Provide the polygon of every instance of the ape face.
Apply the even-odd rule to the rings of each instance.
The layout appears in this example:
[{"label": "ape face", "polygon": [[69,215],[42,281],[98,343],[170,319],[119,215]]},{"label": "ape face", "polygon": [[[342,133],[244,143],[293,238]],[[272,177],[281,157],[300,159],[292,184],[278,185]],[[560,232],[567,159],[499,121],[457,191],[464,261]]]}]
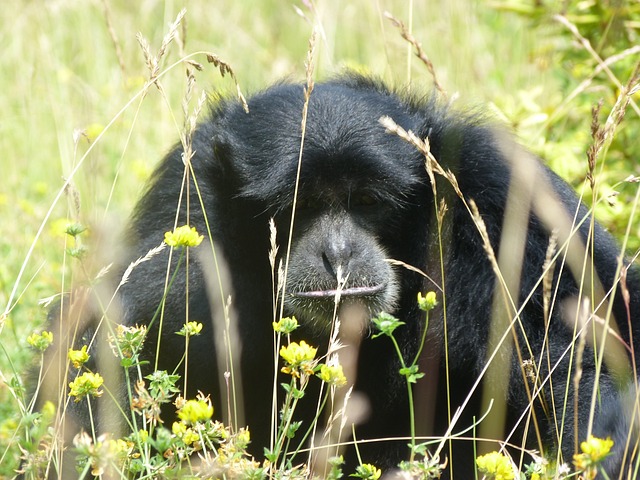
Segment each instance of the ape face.
[{"label": "ape face", "polygon": [[[335,316],[338,297],[341,305],[356,304],[363,306],[370,316],[397,309],[400,281],[388,259],[406,260],[399,226],[418,202],[416,195],[425,187],[427,179],[421,158],[413,148],[394,135],[387,133],[378,120],[385,115],[395,115],[395,120],[410,129],[417,125],[414,115],[394,98],[375,95],[365,91],[359,95],[346,95],[341,85],[318,85],[311,96],[303,141],[301,127],[304,95],[301,86],[289,86],[272,89],[266,94],[256,96],[249,103],[250,113],[235,111],[224,120],[233,126],[234,137],[218,138],[218,151],[225,151],[235,159],[226,174],[241,181],[236,187],[243,201],[255,205],[256,217],[274,216],[279,234],[278,241],[283,262],[293,217],[293,230],[284,297],[286,313],[324,331]],[[299,177],[300,148],[302,152]]]}]

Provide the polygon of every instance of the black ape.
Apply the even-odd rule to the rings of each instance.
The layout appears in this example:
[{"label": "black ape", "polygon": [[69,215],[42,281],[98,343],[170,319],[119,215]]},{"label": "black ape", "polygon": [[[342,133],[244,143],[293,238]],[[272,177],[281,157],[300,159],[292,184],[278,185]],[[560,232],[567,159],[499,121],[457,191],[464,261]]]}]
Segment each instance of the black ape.
[{"label": "black ape", "polygon": [[[250,98],[247,114],[238,102],[222,100],[194,133],[189,189],[183,186],[182,147],[174,149],[156,170],[150,187],[138,205],[131,225],[130,261],[144,255],[176,224],[192,224],[207,240],[190,252],[188,282],[182,270],[174,280],[165,303],[158,368],[172,371],[184,355],[184,339],[175,334],[187,319],[205,323],[203,334],[193,339],[189,357],[188,391],[210,393],[221,415],[226,409],[226,389],[220,364],[224,324],[220,321],[227,295],[232,295],[232,317],[237,321],[245,420],[258,455],[268,443],[273,373],[273,272],[267,255],[270,249],[269,219],[273,218],[277,228],[278,259],[285,259],[295,197],[296,206],[284,297],[285,315],[295,315],[303,326],[299,337],[318,344],[327,338],[335,308],[336,291],[341,280],[340,305],[363,305],[371,316],[386,310],[407,324],[395,332],[406,360],[417,353],[425,318],[416,305],[417,292],[436,290],[440,301],[422,363],[427,377],[418,383],[417,412],[433,424],[428,434],[443,435],[448,425],[446,368],[449,368],[451,412],[464,403],[487,362],[490,325],[504,317],[507,330],[516,313],[509,309],[480,233],[462,199],[445,177],[435,175],[437,199],[425,165],[425,155],[379,123],[384,115],[404,129],[429,140],[433,156],[445,170],[453,172],[465,201],[473,200],[486,227],[486,233],[498,258],[515,238],[500,239],[508,201],[526,218],[518,232],[525,235],[519,265],[509,265],[505,277],[521,271],[512,294],[518,321],[514,323],[516,347],[501,360],[510,364],[503,374],[508,379],[506,433],[514,429],[511,444],[539,448],[533,424],[526,428],[530,403],[547,453],[559,444],[559,428],[563,425],[561,447],[566,462],[573,454],[575,417],[581,439],[587,435],[591,394],[596,381],[596,353],[587,341],[577,402],[573,402],[577,309],[571,308],[571,299],[591,297],[599,279],[624,342],[640,338],[640,296],[636,271],[629,270],[625,283],[632,297],[626,306],[616,276],[619,249],[598,224],[590,235],[588,215],[567,184],[478,120],[461,116],[428,99],[394,93],[375,81],[353,76],[317,85],[311,94],[303,142],[302,137],[303,85],[276,85]],[[369,415],[355,428],[358,439],[409,436],[408,402],[393,344],[386,338],[370,339],[371,331],[365,330],[359,354],[355,389],[367,395]],[[145,324],[153,317],[163,298],[169,250],[136,267],[119,292],[121,318],[124,324]],[[616,455],[610,457],[610,472],[618,471],[630,421],[620,414],[626,406],[616,378],[604,365],[600,376],[594,433],[616,440]],[[408,456],[407,439],[359,446],[364,461],[389,468]],[[454,458],[448,460],[461,479],[473,467],[472,442],[455,441]],[[454,430],[455,434],[481,416],[480,390],[494,387],[487,383],[474,392]],[[557,228],[557,254],[550,266],[551,288],[545,293],[541,280],[552,229]],[[529,169],[519,188],[534,185],[530,197],[517,189],[509,190],[521,164]],[[145,346],[145,357],[153,365],[158,337],[157,320]],[[583,245],[593,244],[592,258],[586,261],[588,273],[592,264],[596,275],[582,278]],[[299,417],[309,423],[317,406],[313,398],[300,406]],[[442,198],[447,203],[441,226],[442,257],[439,248],[437,208]],[[302,149],[297,196],[296,186],[300,149]],[[405,265],[424,271],[430,280]],[[570,225],[582,225],[571,235]],[[544,198],[547,204],[529,207]]]}]

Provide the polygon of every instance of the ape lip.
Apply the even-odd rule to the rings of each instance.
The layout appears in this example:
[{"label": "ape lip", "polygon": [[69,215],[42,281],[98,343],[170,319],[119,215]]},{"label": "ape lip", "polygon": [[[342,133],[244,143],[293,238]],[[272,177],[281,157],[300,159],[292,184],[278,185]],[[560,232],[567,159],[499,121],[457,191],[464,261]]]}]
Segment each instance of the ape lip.
[{"label": "ape lip", "polygon": [[353,297],[368,296],[376,294],[380,292],[385,288],[385,283],[372,286],[350,287],[351,288],[323,290],[295,292],[291,294],[296,297],[311,298],[333,298],[339,295],[342,297]]}]

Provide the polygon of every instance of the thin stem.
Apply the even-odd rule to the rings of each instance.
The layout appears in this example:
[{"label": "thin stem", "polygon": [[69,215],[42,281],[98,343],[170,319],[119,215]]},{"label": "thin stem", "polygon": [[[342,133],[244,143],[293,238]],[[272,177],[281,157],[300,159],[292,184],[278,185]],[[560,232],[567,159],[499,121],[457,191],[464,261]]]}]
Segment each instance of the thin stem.
[{"label": "thin stem", "polygon": [[[412,392],[411,383],[405,373],[407,388],[409,407],[410,420],[411,438],[411,448],[410,461],[413,461],[415,453],[416,438],[415,429],[415,417],[413,397]],[[402,354],[398,344],[395,338],[391,335],[390,337],[393,343],[401,363],[402,369],[405,370],[407,368]]]}]

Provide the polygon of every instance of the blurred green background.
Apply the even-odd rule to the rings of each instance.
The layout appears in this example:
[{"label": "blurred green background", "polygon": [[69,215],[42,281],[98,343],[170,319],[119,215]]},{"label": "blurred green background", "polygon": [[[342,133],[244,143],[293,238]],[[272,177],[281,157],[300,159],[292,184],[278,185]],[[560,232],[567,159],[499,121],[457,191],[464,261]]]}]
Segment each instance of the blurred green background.
[{"label": "blurred green background", "polygon": [[[234,94],[235,86],[228,76],[223,79],[201,52],[211,52],[230,64],[244,94],[250,94],[281,78],[304,80],[307,45],[314,25],[318,30],[315,78],[320,81],[349,67],[381,77],[391,84],[428,92],[433,84],[430,74],[383,12],[389,12],[405,23],[433,63],[439,81],[458,106],[486,113],[515,131],[525,145],[542,155],[556,171],[580,190],[587,172],[586,151],[590,143],[591,108],[602,99],[600,119],[603,123],[638,61],[637,43],[640,12],[639,2],[601,1],[565,2],[548,1],[398,0],[318,0],[312,1],[246,0],[184,1],[172,0],[58,0],[44,1],[12,0],[0,8],[0,147],[3,179],[0,183],[0,381],[0,444],[9,445],[17,405],[7,384],[21,377],[33,353],[26,347],[26,336],[45,321],[46,311],[37,301],[68,288],[73,274],[82,279],[64,250],[70,246],[63,230],[69,221],[80,221],[96,232],[105,226],[115,232],[124,223],[152,168],[178,138],[184,117],[182,109],[186,80],[184,63],[167,69],[185,55],[202,64],[191,109],[201,90]],[[622,240],[627,239],[630,255],[640,246],[638,223],[633,217],[637,184],[619,183],[630,175],[640,175],[637,152],[638,112],[631,108],[598,167],[597,216]],[[141,32],[155,55],[168,28],[183,7],[187,10],[176,39],[161,60],[163,97],[154,86],[143,99],[139,92],[150,75],[136,33]],[[593,49],[592,53],[553,15],[564,14]],[[614,55],[609,74],[597,71],[599,62]],[[71,179],[71,186],[55,200],[81,158],[82,165]],[[592,201],[592,192],[585,191],[586,200]],[[630,235],[624,234],[631,218]]]}]

